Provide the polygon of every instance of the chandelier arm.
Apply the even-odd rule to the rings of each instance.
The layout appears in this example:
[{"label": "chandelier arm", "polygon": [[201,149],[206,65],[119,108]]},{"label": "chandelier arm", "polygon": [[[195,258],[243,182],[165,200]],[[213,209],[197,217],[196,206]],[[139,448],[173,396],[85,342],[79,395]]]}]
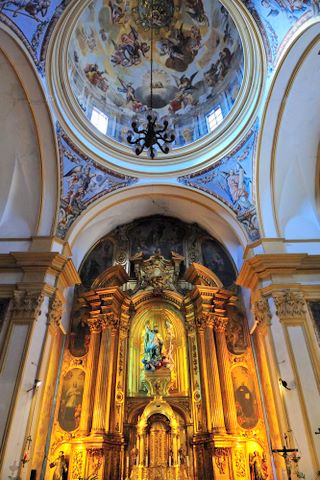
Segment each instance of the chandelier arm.
[{"label": "chandelier arm", "polygon": [[146,130],[145,129],[141,129],[139,130],[137,126],[132,126],[134,133],[139,134],[145,134]]},{"label": "chandelier arm", "polygon": [[139,144],[140,141],[144,139],[140,138],[133,140],[129,140],[127,137],[127,142],[132,145],[133,145]]},{"label": "chandelier arm", "polygon": [[159,147],[163,154],[164,152],[165,154],[168,152],[166,151],[168,147],[163,147],[163,145],[162,145],[157,141],[156,143]]}]

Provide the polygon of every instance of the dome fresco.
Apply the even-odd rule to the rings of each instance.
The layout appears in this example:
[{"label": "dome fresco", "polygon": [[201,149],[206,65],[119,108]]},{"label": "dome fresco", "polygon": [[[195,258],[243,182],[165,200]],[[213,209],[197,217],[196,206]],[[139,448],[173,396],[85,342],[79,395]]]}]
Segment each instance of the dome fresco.
[{"label": "dome fresco", "polygon": [[176,136],[174,148],[187,145],[207,134],[222,122],[231,110],[241,86],[244,66],[243,50],[239,34],[232,18],[224,6],[216,0],[153,0],[153,15],[151,11],[151,2],[140,0],[97,0],[90,3],[82,12],[76,21],[68,45],[68,80],[75,99],[86,117],[104,134],[125,145],[127,133],[131,128],[131,121],[136,120],[143,125],[150,102],[151,23],[153,32],[153,109],[157,114],[159,120],[167,119]]}]

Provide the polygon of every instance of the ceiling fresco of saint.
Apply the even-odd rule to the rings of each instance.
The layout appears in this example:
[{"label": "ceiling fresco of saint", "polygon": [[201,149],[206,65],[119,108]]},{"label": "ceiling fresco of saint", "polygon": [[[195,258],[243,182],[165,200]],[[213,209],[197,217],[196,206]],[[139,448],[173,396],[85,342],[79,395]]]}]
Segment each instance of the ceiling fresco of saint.
[{"label": "ceiling fresco of saint", "polygon": [[[142,122],[151,105],[150,86],[150,61],[153,54],[153,108],[160,118],[169,120],[176,137],[174,148],[190,143],[208,132],[206,117],[213,109],[220,107],[223,118],[228,115],[240,89],[243,76],[244,61],[240,36],[230,15],[224,6],[218,1],[153,1],[153,8],[158,16],[151,22],[151,6],[140,0],[107,2],[98,0],[89,4],[80,16],[73,31],[68,48],[68,78],[74,95],[89,120],[95,107],[109,118],[107,134],[120,142],[124,139],[133,119]],[[151,45],[151,23],[153,30],[153,49]]]},{"label": "ceiling fresco of saint", "polygon": [[[206,96],[206,107],[214,107],[214,96],[220,94],[220,86],[234,91],[234,97],[228,95],[230,112],[241,79],[242,65],[242,45],[232,19],[223,4],[218,2],[185,0],[180,12],[174,8],[174,0],[165,3],[166,7],[158,19],[160,24],[155,33],[156,94],[156,107],[163,116],[184,117],[183,125],[188,125],[190,113],[202,108],[201,95]],[[149,101],[143,86],[147,84],[150,55],[150,31],[147,17],[133,0],[85,2],[86,8],[80,11],[74,36],[70,42],[70,82],[77,78],[89,95],[102,101],[105,108],[121,110],[119,125],[112,133],[115,139],[124,143],[124,133],[121,129],[122,122],[129,122],[133,115],[142,115]],[[251,240],[260,238],[255,208],[255,154],[262,107],[251,129],[230,151],[204,169],[168,178],[168,183],[180,183],[189,188],[201,190],[225,203],[234,213]],[[128,167],[129,175],[124,175],[115,168],[106,168],[75,146],[58,122],[55,112],[51,108],[60,152],[60,201],[57,234],[66,239],[71,226],[91,203],[117,189],[126,188],[143,180],[142,174],[136,176]],[[45,91],[47,90],[46,65],[45,61],[49,42],[59,20],[77,2],[65,0],[0,0],[0,22],[10,28],[22,42],[32,57]],[[298,28],[313,17],[320,14],[319,0],[238,0],[252,16],[262,36],[267,62],[267,75],[264,94],[265,99],[278,60]],[[201,133],[192,127],[192,137],[181,130],[179,135],[180,147],[197,139]],[[215,67],[219,68],[222,81],[215,78]],[[188,47],[179,52],[181,37]],[[212,44],[212,49],[202,47],[204,42]],[[75,92],[80,104],[83,99]],[[161,173],[164,179],[165,165]],[[222,75],[224,63],[227,68]],[[220,55],[227,55],[222,61]],[[71,72],[77,72],[73,78]],[[180,96],[184,101],[176,100]]]}]

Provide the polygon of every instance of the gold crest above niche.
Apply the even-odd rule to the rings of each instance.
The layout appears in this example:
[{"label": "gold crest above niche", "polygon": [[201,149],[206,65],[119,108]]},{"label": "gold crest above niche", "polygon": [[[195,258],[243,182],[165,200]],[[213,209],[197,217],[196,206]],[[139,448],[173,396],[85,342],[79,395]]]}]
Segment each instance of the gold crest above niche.
[{"label": "gold crest above niche", "polygon": [[171,252],[172,257],[170,261],[166,259],[161,255],[159,248],[148,259],[144,259],[143,251],[138,253],[129,259],[134,264],[134,272],[138,282],[136,287],[135,292],[142,290],[152,290],[156,293],[165,290],[170,290],[177,291],[176,285],[180,274],[180,266],[184,259],[184,257],[175,252]]}]

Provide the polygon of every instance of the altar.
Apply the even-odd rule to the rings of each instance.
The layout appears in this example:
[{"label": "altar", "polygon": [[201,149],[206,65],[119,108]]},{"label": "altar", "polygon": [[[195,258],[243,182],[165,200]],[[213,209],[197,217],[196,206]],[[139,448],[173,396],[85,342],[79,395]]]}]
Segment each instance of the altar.
[{"label": "altar", "polygon": [[131,471],[130,480],[188,480],[192,478],[189,473],[189,469],[186,465],[169,466],[153,466],[148,467],[134,466]]}]

